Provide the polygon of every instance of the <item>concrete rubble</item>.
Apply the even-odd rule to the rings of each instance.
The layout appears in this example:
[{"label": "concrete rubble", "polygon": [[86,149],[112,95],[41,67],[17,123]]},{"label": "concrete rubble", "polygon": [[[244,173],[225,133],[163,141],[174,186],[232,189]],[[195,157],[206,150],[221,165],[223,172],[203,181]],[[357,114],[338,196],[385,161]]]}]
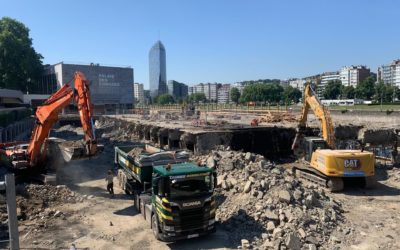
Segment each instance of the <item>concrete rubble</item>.
[{"label": "concrete rubble", "polygon": [[341,204],[327,195],[324,190],[313,185],[304,185],[294,178],[291,170],[276,165],[260,155],[235,151],[221,146],[207,155],[195,156],[194,161],[213,162],[218,174],[218,199],[220,203],[217,213],[217,219],[223,228],[228,231],[232,241],[238,243],[241,248],[274,249],[303,249],[310,245],[327,248],[333,246],[329,241],[330,235],[343,220]]},{"label": "concrete rubble", "polygon": [[[40,235],[49,231],[56,224],[58,220],[65,220],[68,215],[62,211],[53,209],[54,207],[61,204],[74,203],[78,203],[91,198],[85,195],[80,195],[72,191],[63,185],[54,186],[50,185],[41,185],[29,184],[27,185],[17,185],[16,189],[17,193],[17,215],[19,222],[22,227],[20,230],[22,234],[20,236],[24,239],[33,239],[36,235]],[[0,204],[0,227],[7,229],[7,213],[5,204]],[[2,235],[3,239],[6,235]]]}]

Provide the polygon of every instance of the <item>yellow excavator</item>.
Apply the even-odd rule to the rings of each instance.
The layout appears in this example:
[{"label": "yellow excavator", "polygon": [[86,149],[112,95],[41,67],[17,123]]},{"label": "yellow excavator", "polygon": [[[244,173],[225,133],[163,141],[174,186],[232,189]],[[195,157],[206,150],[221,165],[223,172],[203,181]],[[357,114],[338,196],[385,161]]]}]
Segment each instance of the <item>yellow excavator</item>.
[{"label": "yellow excavator", "polygon": [[[334,192],[341,191],[344,186],[343,178],[364,178],[364,183],[366,188],[372,188],[376,182],[374,177],[375,173],[375,158],[373,153],[364,151],[362,147],[358,150],[336,149],[334,129],[329,110],[320,103],[309,83],[305,87],[302,112],[298,126],[296,136],[292,145],[292,149],[295,155],[301,160],[301,164],[297,164],[293,167],[297,177],[319,184]],[[310,108],[316,117],[320,121],[322,137],[312,137],[306,136],[307,124],[307,118]]]}]

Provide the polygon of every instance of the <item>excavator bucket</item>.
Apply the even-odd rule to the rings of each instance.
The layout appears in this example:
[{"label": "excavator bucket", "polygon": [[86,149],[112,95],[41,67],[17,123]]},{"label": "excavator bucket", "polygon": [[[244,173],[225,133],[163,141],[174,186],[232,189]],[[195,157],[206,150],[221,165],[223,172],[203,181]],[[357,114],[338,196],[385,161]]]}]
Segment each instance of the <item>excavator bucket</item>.
[{"label": "excavator bucket", "polygon": [[92,153],[88,153],[88,149],[86,145],[81,141],[66,141],[64,142],[63,142],[58,145],[62,155],[63,159],[67,162],[77,160],[93,158],[97,156],[103,151],[104,147],[104,145],[98,144],[94,154]]}]

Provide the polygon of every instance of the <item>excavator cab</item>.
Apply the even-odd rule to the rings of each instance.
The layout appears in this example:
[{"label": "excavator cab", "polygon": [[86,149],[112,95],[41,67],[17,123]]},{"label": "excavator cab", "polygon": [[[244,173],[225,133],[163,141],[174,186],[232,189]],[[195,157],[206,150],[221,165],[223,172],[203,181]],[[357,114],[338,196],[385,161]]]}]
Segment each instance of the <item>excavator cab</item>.
[{"label": "excavator cab", "polygon": [[303,146],[304,148],[304,159],[309,162],[311,161],[312,155],[317,149],[329,149],[329,147],[326,142],[326,141],[321,138],[317,137],[305,137]]}]

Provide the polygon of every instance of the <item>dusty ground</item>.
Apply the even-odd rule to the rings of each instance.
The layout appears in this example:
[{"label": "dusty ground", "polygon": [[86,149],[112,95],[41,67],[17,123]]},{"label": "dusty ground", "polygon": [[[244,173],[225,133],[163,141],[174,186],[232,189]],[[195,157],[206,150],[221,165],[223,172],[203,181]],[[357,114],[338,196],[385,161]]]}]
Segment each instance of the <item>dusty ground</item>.
[{"label": "dusty ground", "polygon": [[53,222],[44,233],[33,238],[24,235],[28,234],[24,230],[26,222],[21,223],[20,229],[21,247],[26,248],[56,249],[67,248],[74,242],[79,249],[175,249],[205,249],[230,247],[225,233],[221,230],[217,233],[208,237],[183,241],[175,243],[165,243],[157,241],[153,236],[152,232],[143,219],[140,214],[136,214],[133,205],[133,201],[118,188],[116,182],[114,186],[116,195],[112,198],[106,193],[104,176],[107,170],[113,167],[112,156],[107,152],[95,160],[86,160],[64,166],[60,172],[61,182],[78,194],[84,194],[90,197],[79,203],[70,203],[58,206],[53,208],[65,214],[64,218]]},{"label": "dusty ground", "polygon": [[[90,196],[82,202],[65,204],[54,208],[61,211],[66,217],[53,222],[47,231],[31,239],[24,229],[27,222],[21,223],[21,246],[27,248],[35,248],[54,249],[67,248],[74,242],[78,248],[95,249],[207,249],[230,248],[235,246],[230,245],[226,232],[220,230],[215,234],[204,238],[181,241],[176,243],[165,243],[155,240],[149,227],[145,224],[141,216],[135,212],[132,200],[128,197],[115,185],[115,198],[110,198],[105,189],[104,173],[113,166],[111,152],[105,152],[100,158],[91,161],[87,160],[64,166],[59,173],[62,178],[61,183],[66,185],[78,194]],[[400,198],[400,185],[395,178],[389,178],[386,170],[378,170],[379,184],[375,190],[364,190],[353,185],[349,185],[343,194],[330,194],[342,202],[345,213],[346,223],[340,227],[347,230],[338,229],[334,239],[340,249],[400,249],[400,241],[397,237],[400,233]],[[398,170],[389,170],[389,174],[396,173],[399,177]]]},{"label": "dusty ground", "polygon": [[351,232],[345,232],[338,236],[339,241],[342,237],[343,239],[341,246],[345,249],[400,249],[400,240],[397,235],[400,235],[400,183],[392,175],[389,179],[387,174],[399,174],[400,169],[387,170],[378,168],[377,175],[379,182],[378,186],[372,190],[364,190],[349,184],[344,193],[333,194],[334,197],[342,202],[343,207],[345,210],[346,226],[352,229]]}]

